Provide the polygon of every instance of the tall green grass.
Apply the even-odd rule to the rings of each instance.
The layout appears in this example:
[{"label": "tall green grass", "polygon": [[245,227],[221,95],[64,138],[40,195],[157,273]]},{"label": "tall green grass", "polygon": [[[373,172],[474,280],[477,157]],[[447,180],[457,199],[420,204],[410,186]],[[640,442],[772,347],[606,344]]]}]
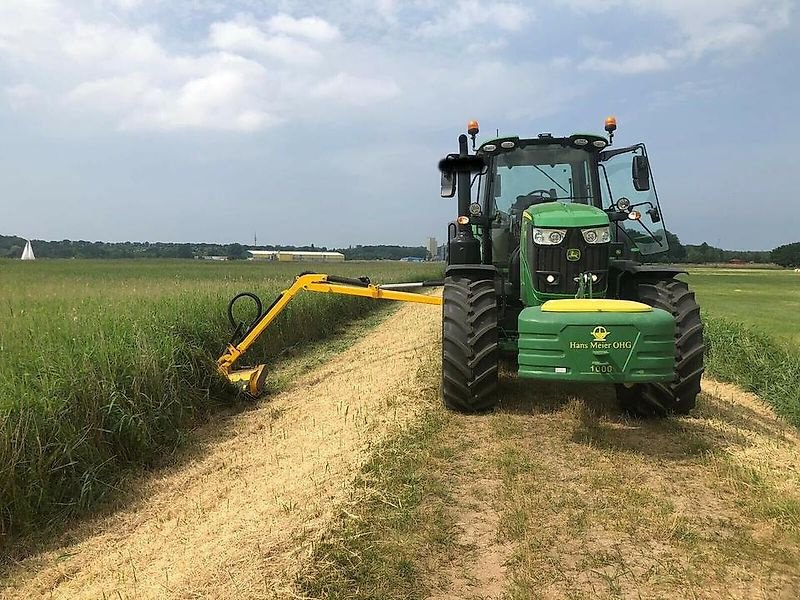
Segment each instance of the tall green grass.
[{"label": "tall green grass", "polygon": [[[231,334],[224,311],[230,296],[245,289],[257,292],[267,304],[302,269],[352,276],[367,274],[377,281],[406,281],[440,276],[440,266],[396,263],[361,263],[330,265],[296,265],[192,261],[0,261],[0,512],[0,541],[9,534],[47,528],[53,523],[87,511],[114,490],[123,469],[150,463],[180,442],[187,430],[220,404],[232,401],[233,393],[215,373],[215,361]],[[363,314],[378,304],[368,300],[333,295],[300,294],[245,358],[245,364],[272,360],[289,347],[333,334],[342,324]]]},{"label": "tall green grass", "polygon": [[800,353],[797,348],[776,339],[753,326],[727,319],[713,318],[705,320],[705,334],[707,346],[706,365],[707,371],[718,379],[736,384],[746,390],[756,394],[775,409],[777,413],[795,426],[800,427]]}]

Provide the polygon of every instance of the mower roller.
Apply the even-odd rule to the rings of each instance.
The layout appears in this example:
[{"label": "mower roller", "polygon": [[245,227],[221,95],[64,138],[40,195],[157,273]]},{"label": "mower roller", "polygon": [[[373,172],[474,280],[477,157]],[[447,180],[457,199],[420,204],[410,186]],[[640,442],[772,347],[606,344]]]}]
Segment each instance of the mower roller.
[{"label": "mower roller", "polygon": [[497,405],[498,362],[502,352],[514,356],[520,378],[613,384],[623,409],[638,416],[663,416],[671,413],[684,414],[694,408],[703,370],[704,343],[700,309],[687,284],[678,277],[685,271],[666,265],[642,264],[649,258],[668,252],[669,243],[644,144],[610,149],[618,122],[612,116],[605,120],[606,136],[580,133],[562,137],[543,132],[534,137],[504,136],[482,142],[476,149],[477,121],[467,124],[474,154],[469,151],[467,134],[459,136],[458,151],[440,160],[442,198],[458,195],[458,216],[449,226],[443,304],[442,394],[446,407],[465,412],[487,411]]},{"label": "mower roller", "polygon": [[[244,292],[236,295],[228,304],[228,317],[234,329],[232,338],[225,351],[217,361],[217,369],[228,381],[240,390],[253,397],[257,397],[263,394],[267,370],[264,364],[234,370],[234,366],[239,359],[258,339],[267,328],[297,294],[303,290],[313,292],[338,294],[384,300],[411,302],[433,305],[441,305],[442,301],[440,297],[401,291],[397,290],[412,287],[442,286],[442,281],[428,281],[413,283],[374,285],[365,277],[354,279],[316,273],[303,273],[296,278],[292,285],[281,293],[264,312],[260,298],[251,292]],[[241,322],[237,323],[233,314],[234,305],[240,298],[250,298],[255,302],[258,315],[249,325]]]}]

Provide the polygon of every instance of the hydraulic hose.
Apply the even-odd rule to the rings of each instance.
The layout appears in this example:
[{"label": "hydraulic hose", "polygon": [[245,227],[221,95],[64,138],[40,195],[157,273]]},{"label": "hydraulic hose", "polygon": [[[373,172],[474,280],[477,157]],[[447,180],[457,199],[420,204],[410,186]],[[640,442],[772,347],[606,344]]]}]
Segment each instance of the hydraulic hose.
[{"label": "hydraulic hose", "polygon": [[[242,339],[246,333],[260,318],[263,314],[263,305],[261,300],[254,292],[241,292],[234,296],[228,304],[227,311],[227,316],[233,330],[231,338],[231,343],[235,343]],[[242,321],[237,321],[233,313],[234,306],[241,298],[249,298],[254,301],[256,307],[257,313],[256,317],[249,323]]]}]

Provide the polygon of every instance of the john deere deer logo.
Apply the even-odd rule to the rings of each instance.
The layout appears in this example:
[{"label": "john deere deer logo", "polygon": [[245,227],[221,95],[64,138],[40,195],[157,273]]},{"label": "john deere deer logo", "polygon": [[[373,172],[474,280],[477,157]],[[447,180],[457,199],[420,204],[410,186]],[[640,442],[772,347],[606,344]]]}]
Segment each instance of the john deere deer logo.
[{"label": "john deere deer logo", "polygon": [[581,253],[580,249],[571,248],[567,250],[566,255],[568,261],[575,262],[581,259]]},{"label": "john deere deer logo", "polygon": [[595,341],[599,342],[603,342],[610,333],[605,327],[601,326],[596,326],[591,333]]}]

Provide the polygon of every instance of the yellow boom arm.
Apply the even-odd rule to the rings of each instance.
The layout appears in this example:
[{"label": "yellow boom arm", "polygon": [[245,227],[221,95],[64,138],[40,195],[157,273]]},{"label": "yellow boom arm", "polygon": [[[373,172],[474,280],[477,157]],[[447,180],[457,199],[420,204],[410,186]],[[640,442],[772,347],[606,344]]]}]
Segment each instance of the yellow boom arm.
[{"label": "yellow boom arm", "polygon": [[328,274],[305,274],[296,278],[293,284],[286,290],[282,292],[270,308],[257,319],[239,342],[229,344],[217,362],[218,371],[232,383],[254,397],[261,395],[266,374],[266,366],[262,364],[255,367],[238,370],[233,370],[234,364],[256,341],[293,298],[302,290],[323,293],[332,293],[377,299],[412,302],[434,305],[442,305],[441,297],[384,289],[376,285],[366,284],[362,286],[330,281]]}]

